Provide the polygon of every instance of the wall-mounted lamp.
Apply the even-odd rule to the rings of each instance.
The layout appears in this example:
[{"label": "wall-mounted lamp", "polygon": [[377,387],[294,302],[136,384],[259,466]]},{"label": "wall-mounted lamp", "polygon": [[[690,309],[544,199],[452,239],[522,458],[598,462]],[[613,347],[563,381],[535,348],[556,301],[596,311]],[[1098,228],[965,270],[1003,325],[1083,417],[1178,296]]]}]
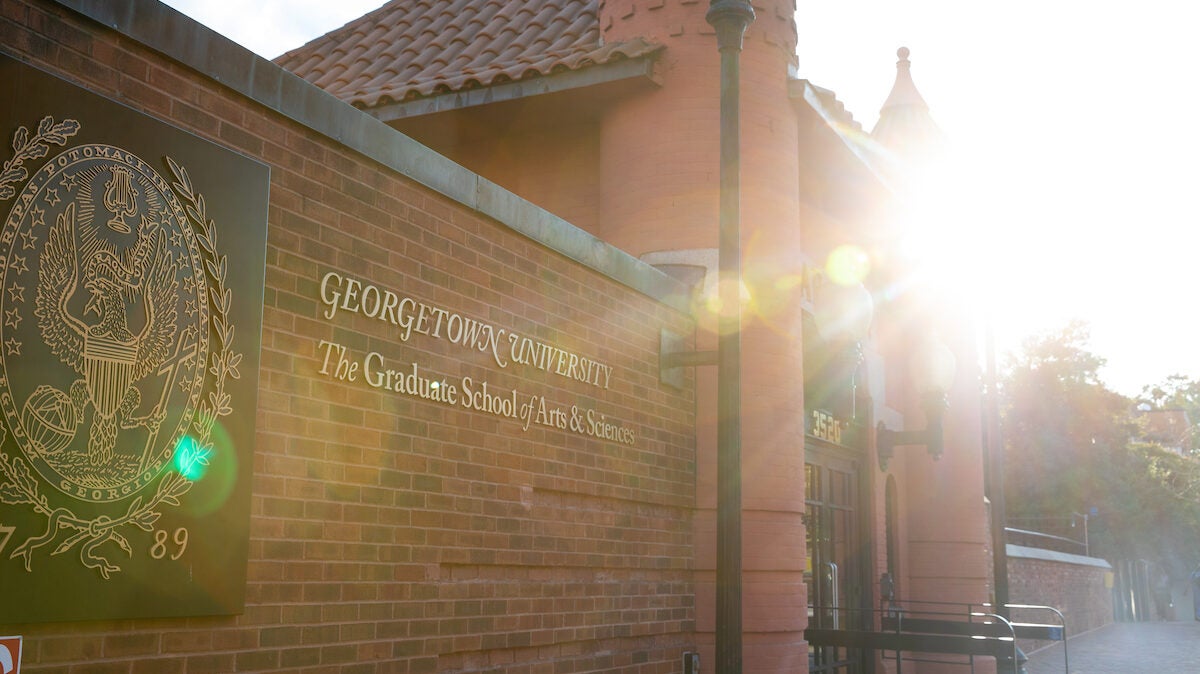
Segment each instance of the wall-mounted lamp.
[{"label": "wall-mounted lamp", "polygon": [[874,304],[871,294],[861,283],[841,284],[819,277],[812,283],[813,317],[818,331],[823,340],[833,343],[860,343],[867,337],[873,320]]},{"label": "wall-mounted lamp", "polygon": [[957,361],[949,347],[937,340],[931,340],[915,354],[912,364],[913,383],[923,398],[927,426],[923,430],[896,431],[888,429],[882,421],[877,425],[876,446],[880,469],[885,472],[897,446],[925,446],[934,460],[939,459],[944,449],[942,420],[947,406],[947,394],[953,383]]}]

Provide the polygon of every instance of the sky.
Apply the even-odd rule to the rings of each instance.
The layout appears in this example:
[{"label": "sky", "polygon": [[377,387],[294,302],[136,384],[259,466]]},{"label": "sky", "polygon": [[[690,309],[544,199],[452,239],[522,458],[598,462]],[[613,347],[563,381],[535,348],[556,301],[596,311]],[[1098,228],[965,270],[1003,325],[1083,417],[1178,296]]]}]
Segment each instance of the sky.
[{"label": "sky", "polygon": [[833,91],[868,129],[872,127],[895,76],[896,47],[909,46],[914,81],[953,146],[958,199],[929,224],[951,248],[942,252],[951,280],[966,267],[987,276],[979,295],[989,299],[999,347],[1014,349],[1025,335],[1056,331],[1074,318],[1091,325],[1091,350],[1108,360],[1100,375],[1111,388],[1130,396],[1176,372],[1200,378],[1200,314],[1190,301],[1199,268],[1200,127],[1189,118],[1200,108],[1200,88],[1194,84],[1194,30],[1200,7],[1175,0],[1146,0],[1136,3],[1024,0],[987,4],[944,0],[799,3],[799,74]]},{"label": "sky", "polygon": [[[1130,396],[1174,373],[1200,379],[1200,311],[1191,302],[1200,266],[1200,126],[1191,120],[1200,105],[1194,34],[1200,9],[1179,0],[1142,0],[1138,3],[1074,0],[1016,0],[989,4],[953,0],[876,0],[808,2],[798,1],[798,75],[834,92],[866,130],[873,126],[894,80],[897,47],[909,47],[914,81],[952,145],[953,165],[934,205],[927,209],[921,241],[932,271],[987,305],[1001,354],[1014,350],[1025,336],[1056,331],[1078,318],[1091,327],[1090,349],[1108,361],[1100,374],[1108,387]],[[383,0],[167,0],[170,5],[269,59],[379,7]]]}]

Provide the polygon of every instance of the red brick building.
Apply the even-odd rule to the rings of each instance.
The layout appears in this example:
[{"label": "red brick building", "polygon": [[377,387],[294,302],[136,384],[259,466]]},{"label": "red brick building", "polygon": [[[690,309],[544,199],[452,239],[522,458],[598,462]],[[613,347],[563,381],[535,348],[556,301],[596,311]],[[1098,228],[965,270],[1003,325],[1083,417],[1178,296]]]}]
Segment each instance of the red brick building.
[{"label": "red brick building", "polygon": [[[718,55],[704,4],[694,0],[607,0],[394,2],[270,63],[155,2],[28,1],[6,3],[0,15],[0,50],[32,81],[48,78],[125,106],[107,115],[164,124],[268,167],[261,339],[255,404],[229,405],[252,418],[252,439],[241,446],[228,512],[244,521],[244,595],[215,609],[142,612],[55,596],[40,614],[14,609],[0,617],[0,633],[24,635],[24,671],[99,672],[297,671],[310,672],[680,672],[685,652],[713,663],[715,538],[715,375],[708,367],[663,375],[659,355],[665,333],[701,350],[715,345],[712,298],[717,223]],[[759,2],[742,53],[742,223],[746,300],[742,338],[743,617],[746,672],[881,671],[872,654],[810,653],[805,628],[873,621],[881,574],[890,573],[900,598],[980,603],[990,598],[978,383],[971,327],[908,283],[896,255],[897,225],[887,218],[902,180],[895,161],[936,131],[909,75],[906,51],[874,137],[856,125],[832,94],[796,75],[794,2]],[[170,485],[208,484],[165,467],[129,491],[78,505],[46,477],[57,464],[48,445],[6,443],[3,511],[26,516],[0,547],[0,587],[50,574],[73,587],[126,587],[132,566],[101,576],[58,523],[77,520],[91,552],[118,567],[122,558],[189,564],[188,540],[200,525],[162,524],[194,507],[184,492],[142,530],[133,517]],[[909,364],[935,334],[958,356],[938,462],[920,447],[900,447],[881,471],[877,429],[921,429],[927,420]],[[862,281],[875,303],[870,333],[851,339],[828,327],[851,310],[826,261],[847,249],[870,266]],[[180,217],[204,234],[203,204],[225,201],[193,164],[191,186],[151,147],[139,154],[185,202]],[[41,114],[74,119],[101,144],[107,118],[80,101]],[[97,212],[120,212],[118,169],[98,167],[107,197],[79,197]],[[54,201],[23,178],[13,182],[12,230],[33,232],[20,196]],[[153,317],[133,306],[152,295],[129,276],[123,314],[146,335]],[[97,402],[75,405],[78,426],[110,423]],[[156,433],[135,428],[118,435],[116,452],[135,439],[153,453]],[[205,301],[215,336],[228,303],[218,291]],[[223,279],[220,246],[195,273]],[[39,269],[52,270],[63,245],[45,243]],[[10,437],[29,435],[27,417],[12,413]],[[79,477],[112,482],[97,459]],[[41,297],[57,278],[47,271],[31,279]],[[49,319],[29,310],[51,352]],[[158,413],[151,405],[127,402],[123,414]],[[80,295],[106,277],[79,280]],[[235,303],[254,292],[228,287]],[[208,227],[247,228],[213,218]],[[150,373],[140,396],[159,385]]]}]

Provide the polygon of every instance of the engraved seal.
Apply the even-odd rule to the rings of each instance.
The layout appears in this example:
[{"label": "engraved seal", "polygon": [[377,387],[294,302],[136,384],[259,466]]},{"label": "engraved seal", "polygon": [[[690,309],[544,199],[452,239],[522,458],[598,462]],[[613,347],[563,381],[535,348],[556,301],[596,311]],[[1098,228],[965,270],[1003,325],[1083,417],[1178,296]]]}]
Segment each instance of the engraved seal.
[{"label": "engraved seal", "polygon": [[186,211],[166,181],[144,160],[116,146],[92,144],[75,146],[46,161],[18,194],[0,233],[0,410],[30,466],[49,484],[74,498],[95,503],[123,500],[149,485],[161,474],[192,427],[204,387],[209,350],[209,284],[200,247]]}]

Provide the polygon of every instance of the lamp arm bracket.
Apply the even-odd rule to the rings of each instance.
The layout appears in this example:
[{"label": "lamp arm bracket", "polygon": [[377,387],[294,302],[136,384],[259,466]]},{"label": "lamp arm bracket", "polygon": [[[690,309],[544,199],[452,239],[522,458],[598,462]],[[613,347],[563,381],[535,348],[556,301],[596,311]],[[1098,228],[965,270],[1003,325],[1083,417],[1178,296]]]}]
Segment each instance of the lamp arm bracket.
[{"label": "lamp arm bracket", "polygon": [[683,337],[663,328],[660,334],[660,382],[680,389],[684,387],[684,373],[683,368],[688,367],[716,365],[718,351],[714,350],[698,351],[686,350]]},{"label": "lamp arm bracket", "polygon": [[667,368],[703,366],[713,365],[717,364],[717,350],[707,350],[705,351],[686,351],[663,354],[663,367]]},{"label": "lamp arm bracket", "polygon": [[881,471],[886,472],[889,461],[894,456],[896,447],[907,446],[925,446],[934,460],[938,460],[943,452],[943,430],[941,412],[935,408],[931,408],[932,413],[927,421],[927,427],[921,430],[914,430],[896,431],[888,429],[881,420],[876,427],[876,453]]},{"label": "lamp arm bracket", "polygon": [[898,431],[887,429],[881,421],[877,428],[877,446],[892,448],[902,446],[924,446],[928,444],[929,436],[929,429]]}]

